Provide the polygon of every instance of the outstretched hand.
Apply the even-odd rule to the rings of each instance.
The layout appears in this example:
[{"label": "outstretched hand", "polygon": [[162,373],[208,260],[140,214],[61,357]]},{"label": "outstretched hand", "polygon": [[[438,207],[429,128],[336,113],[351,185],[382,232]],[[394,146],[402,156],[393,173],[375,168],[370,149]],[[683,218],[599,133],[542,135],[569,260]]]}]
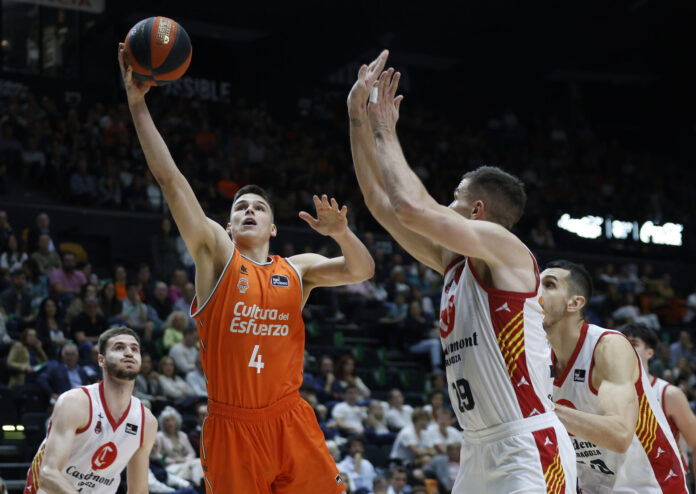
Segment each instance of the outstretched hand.
[{"label": "outstretched hand", "polygon": [[133,102],[139,100],[143,100],[145,95],[150,88],[150,86],[134,78],[132,68],[127,61],[127,55],[125,49],[125,43],[119,43],[118,48],[118,60],[128,98],[129,102]]},{"label": "outstretched hand", "polygon": [[359,70],[357,79],[350,91],[347,100],[349,116],[355,118],[364,115],[371,90],[380,73],[382,72],[389,54],[388,50],[383,50],[377,58],[368,65],[362,65]]},{"label": "outstretched hand", "polygon": [[299,212],[299,217],[308,223],[314,230],[323,235],[330,236],[340,235],[346,232],[347,228],[347,205],[340,208],[336,200],[332,197],[330,201],[325,193],[320,200],[317,194],[313,196],[317,217],[315,218],[310,214],[304,211]]},{"label": "outstretched hand", "polygon": [[399,116],[399,110],[403,95],[396,96],[396,94],[401,74],[390,67],[389,69],[381,74],[378,81],[372,86],[377,89],[376,101],[371,97],[368,106],[368,115],[374,133],[376,134],[383,131],[394,132]]}]

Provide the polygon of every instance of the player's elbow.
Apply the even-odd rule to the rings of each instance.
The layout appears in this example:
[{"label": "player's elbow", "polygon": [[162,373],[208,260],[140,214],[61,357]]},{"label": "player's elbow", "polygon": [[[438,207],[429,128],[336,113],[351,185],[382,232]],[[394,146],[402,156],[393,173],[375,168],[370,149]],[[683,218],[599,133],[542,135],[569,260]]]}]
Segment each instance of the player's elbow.
[{"label": "player's elbow", "polygon": [[42,465],[39,471],[39,485],[45,490],[49,490],[56,485],[56,479],[60,476],[60,472],[56,469],[52,467],[46,465]]},{"label": "player's elbow", "polygon": [[621,454],[625,454],[628,450],[633,440],[634,434],[634,430],[624,430],[622,429],[617,435],[614,439],[614,446],[612,449],[616,452]]}]

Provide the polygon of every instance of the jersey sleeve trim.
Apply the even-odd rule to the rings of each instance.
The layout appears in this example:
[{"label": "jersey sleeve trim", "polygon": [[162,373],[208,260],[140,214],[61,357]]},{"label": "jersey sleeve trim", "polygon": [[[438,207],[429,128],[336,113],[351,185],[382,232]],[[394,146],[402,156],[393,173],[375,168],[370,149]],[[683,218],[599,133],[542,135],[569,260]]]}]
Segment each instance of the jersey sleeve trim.
[{"label": "jersey sleeve trim", "polygon": [[92,420],[92,402],[90,394],[88,390],[84,387],[80,387],[85,393],[87,395],[89,402],[89,419],[85,427],[76,430],[76,434],[79,434],[84,432],[88,430],[90,427]]},{"label": "jersey sleeve trim", "polygon": [[304,298],[304,293],[303,280],[298,269],[297,268],[289,259],[290,258],[284,258],[284,259],[287,263],[293,270],[296,274],[297,275],[301,290],[302,298]]},{"label": "jersey sleeve trim", "polygon": [[199,308],[197,305],[198,300],[196,295],[193,298],[189,312],[190,312],[189,316],[193,318],[199,315],[203,311],[214,295],[223,278],[224,278],[231,263],[235,255],[236,251],[236,246],[235,246],[229,259],[223,270],[220,275],[213,289],[203,304]]},{"label": "jersey sleeve trim", "polygon": [[[607,335],[614,334],[622,334],[615,331],[607,330],[598,337],[592,352],[592,357],[589,369],[588,376],[588,385],[590,390],[594,395],[598,395],[598,390],[594,388],[592,382],[592,378],[595,361],[594,356],[597,346],[603,337]],[[637,383],[641,381],[642,370],[642,366],[640,365],[640,361],[638,361],[639,365],[639,374]]]},{"label": "jersey sleeve trim", "polygon": [[456,256],[447,266],[443,275],[446,276],[448,272],[449,271],[455,267],[458,263],[466,259],[464,256]]},{"label": "jersey sleeve trim", "polygon": [[[561,387],[563,384],[575,362],[583,346],[587,333],[589,325],[585,322],[581,328],[581,332],[578,341],[574,350],[571,356],[562,373],[559,377],[554,379],[554,386]],[[552,350],[552,358],[555,365],[557,359],[555,354]]]},{"label": "jersey sleeve trim", "polygon": [[481,287],[485,291],[490,295],[505,296],[504,297],[526,299],[535,297],[538,293],[540,282],[540,278],[535,258],[530,253],[534,266],[536,281],[535,290],[530,292],[521,292],[502,290],[487,286],[480,278],[471,262],[471,258],[468,258],[467,264],[473,275],[476,281]]},{"label": "jersey sleeve trim", "polygon": [[145,415],[144,406],[142,402],[140,403],[141,409],[141,426],[140,443],[140,447],[142,447],[145,433],[144,427],[145,429]]}]

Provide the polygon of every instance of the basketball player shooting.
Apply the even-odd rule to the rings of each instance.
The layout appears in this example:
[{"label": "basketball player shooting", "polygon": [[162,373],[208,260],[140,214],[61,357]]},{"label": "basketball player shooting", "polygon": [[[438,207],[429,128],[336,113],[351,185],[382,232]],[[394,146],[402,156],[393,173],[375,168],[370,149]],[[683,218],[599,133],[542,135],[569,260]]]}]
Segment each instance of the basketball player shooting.
[{"label": "basketball player shooting", "polygon": [[176,223],[196,266],[196,294],[191,311],[198,324],[202,365],[207,379],[209,415],[201,430],[201,459],[204,467],[206,488],[209,493],[343,493],[346,489],[326,446],[312,409],[300,396],[305,335],[301,311],[312,289],[321,286],[335,286],[361,282],[373,276],[374,263],[367,249],[347,226],[347,207],[340,208],[334,199],[314,197],[317,218],[305,212],[299,214],[314,230],[335,240],[344,255],[330,259],[314,253],[299,254],[286,259],[269,255],[269,241],[277,234],[270,198],[259,186],[244,186],[234,197],[227,230],[206,217],[185,177],[178,170],[148,111],[144,97],[148,88],[133,79],[131,68],[125,66],[121,44],[118,55],[133,121],[149,167],[163,191]]},{"label": "basketball player shooting", "polygon": [[402,96],[396,96],[400,75],[392,69],[383,72],[388,54],[386,50],[369,65],[362,66],[348,97],[351,145],[356,174],[366,203],[374,217],[410,254],[445,277],[441,306],[440,335],[444,351],[449,393],[459,422],[464,432],[459,471],[452,492],[575,493],[575,457],[567,432],[553,412],[550,350],[542,326],[539,278],[535,260],[528,249],[510,230],[522,215],[526,199],[523,184],[516,178],[497,168],[483,167],[466,174],[454,191],[454,201],[448,206],[437,204],[408,164],[397,139],[396,128]]},{"label": "basketball player shooting", "polygon": [[553,397],[557,404],[556,413],[571,434],[577,457],[578,485],[583,494],[601,494],[613,492],[633,492],[683,494],[688,493],[682,462],[672,433],[632,345],[622,333],[586,323],[584,319],[586,304],[592,293],[591,277],[582,266],[568,261],[553,261],[542,274],[544,326],[553,350],[555,375]]},{"label": "basketball player shooting", "polygon": [[149,456],[157,433],[157,421],[148,409],[132,394],[141,363],[140,344],[136,333],[128,327],[109,329],[100,335],[98,361],[105,379],[98,383],[70,390],[62,394],[56,403],[52,414],[46,439],[42,443],[31,465],[24,494],[56,494],[86,492],[97,494],[109,494],[117,492],[120,483],[122,470],[127,466],[128,494],[148,494]]}]

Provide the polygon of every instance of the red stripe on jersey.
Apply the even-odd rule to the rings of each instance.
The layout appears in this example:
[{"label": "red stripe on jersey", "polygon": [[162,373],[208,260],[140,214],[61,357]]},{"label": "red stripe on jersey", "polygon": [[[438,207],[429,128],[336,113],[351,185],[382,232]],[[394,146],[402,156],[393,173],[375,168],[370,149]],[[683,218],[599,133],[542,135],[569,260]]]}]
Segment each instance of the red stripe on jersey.
[{"label": "red stripe on jersey", "polygon": [[144,434],[145,414],[144,410],[144,406],[141,401],[141,428],[140,443],[140,447],[142,446],[143,442]]},{"label": "red stripe on jersey", "polygon": [[655,476],[662,489],[662,493],[677,494],[687,494],[681,460],[672,448],[664,432],[660,426],[649,403],[644,391],[640,376],[635,386],[638,397],[639,405],[639,414],[635,432],[649,460]]},{"label": "red stripe on jersey", "polygon": [[[104,392],[104,382],[103,380],[99,382],[99,393],[101,401],[107,417],[114,431],[120,426],[128,415],[132,401],[128,403],[128,406],[117,422],[112,415],[108,407]],[[91,400],[90,405],[91,407]]]},{"label": "red stripe on jersey", "polygon": [[[567,376],[574,364],[580,351],[581,350],[585,340],[589,326],[587,323],[584,323],[581,329],[581,333],[575,348],[568,362],[561,375],[554,379],[554,386],[558,387],[562,386]],[[552,360],[555,370],[557,360],[555,354],[552,349]]]},{"label": "red stripe on jersey", "polygon": [[447,272],[453,268],[456,264],[464,259],[464,257],[462,256],[456,256],[447,266],[445,269],[444,276],[446,276]]},{"label": "red stripe on jersey", "polygon": [[76,434],[79,434],[84,432],[89,429],[91,423],[92,417],[92,403],[91,398],[89,393],[85,387],[81,387],[80,389],[84,391],[88,398],[89,402],[89,409],[90,413],[88,422],[87,423],[83,428],[76,430]]},{"label": "red stripe on jersey", "polygon": [[556,433],[554,428],[548,428],[532,432],[539,453],[545,480],[547,494],[561,494],[565,492],[565,485],[566,483],[564,471],[561,462]]},{"label": "red stripe on jersey", "polygon": [[545,408],[534,389],[527,365],[525,348],[524,321],[524,309],[525,300],[489,293],[489,300],[490,316],[497,339],[499,349],[505,362],[516,397],[524,418],[545,412]]}]

